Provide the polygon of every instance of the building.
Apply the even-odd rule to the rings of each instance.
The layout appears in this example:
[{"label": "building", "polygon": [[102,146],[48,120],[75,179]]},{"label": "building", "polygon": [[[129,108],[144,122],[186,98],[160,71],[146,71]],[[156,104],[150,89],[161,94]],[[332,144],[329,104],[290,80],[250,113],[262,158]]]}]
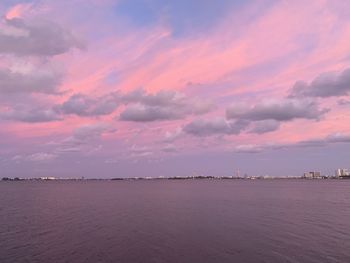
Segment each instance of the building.
[{"label": "building", "polygon": [[51,176],[47,177],[40,177],[41,180],[56,180],[56,178],[54,177],[49,177]]},{"label": "building", "polygon": [[312,171],[310,172],[305,172],[303,178],[310,179],[315,179],[322,178],[321,175],[321,173],[316,171]]},{"label": "building", "polygon": [[350,174],[348,170],[349,169],[337,169],[335,172],[335,176],[338,177],[346,177],[350,176]]},{"label": "building", "polygon": [[312,174],[311,176],[310,172],[305,172],[303,176],[303,178],[310,179],[312,179]]}]

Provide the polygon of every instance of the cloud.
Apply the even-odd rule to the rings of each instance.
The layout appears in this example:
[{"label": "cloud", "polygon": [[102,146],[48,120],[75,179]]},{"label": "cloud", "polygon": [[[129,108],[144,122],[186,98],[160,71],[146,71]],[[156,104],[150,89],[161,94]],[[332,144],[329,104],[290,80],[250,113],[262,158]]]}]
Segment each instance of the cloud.
[{"label": "cloud", "polygon": [[214,135],[219,134],[238,134],[246,128],[249,124],[249,122],[243,120],[233,121],[227,121],[222,118],[217,118],[209,120],[198,119],[191,122],[183,127],[183,130],[185,133],[201,137]]},{"label": "cloud", "polygon": [[337,104],[340,106],[349,106],[350,104],[350,100],[342,99],[341,99],[337,101]]},{"label": "cloud", "polygon": [[11,19],[4,19],[0,27],[0,53],[17,55],[52,56],[64,53],[68,51],[72,48],[82,48],[83,44],[68,30],[53,22],[49,21],[36,20],[28,21],[15,17]]},{"label": "cloud", "polygon": [[[78,93],[71,96],[61,104],[56,104],[50,110],[34,109],[22,111],[16,110],[3,114],[4,118],[27,122],[44,122],[58,120],[62,119],[62,115],[69,115],[73,114],[82,117],[87,117],[108,115],[112,113],[122,104],[126,104],[125,108],[120,114],[118,119],[123,121],[146,122],[181,119],[191,114],[197,115],[206,113],[213,108],[213,104],[207,101],[201,101],[194,99],[189,99],[185,96],[177,92],[171,91],[162,91],[155,94],[147,94],[142,90],[138,90],[122,95],[117,92],[111,92],[95,98],[87,95]],[[45,85],[44,79],[36,79],[39,81],[31,83],[26,80],[34,77],[29,74],[33,72],[24,66],[17,69],[24,73],[29,76],[22,79],[13,77],[13,87],[12,92],[19,91],[54,93],[57,85]],[[0,72],[0,85],[1,83],[1,70]],[[43,89],[37,89],[43,85]]]},{"label": "cloud", "polygon": [[129,93],[122,96],[121,99],[127,105],[118,118],[123,121],[146,122],[170,120],[180,119],[184,118],[188,115],[195,114],[193,115],[204,114],[210,111],[214,106],[208,101],[202,101],[194,99],[188,99],[185,95],[175,91],[160,91],[154,94],[147,94],[142,88]]},{"label": "cloud", "polygon": [[126,103],[140,103],[149,106],[162,106],[177,105],[181,104],[183,100],[185,97],[181,94],[175,91],[159,91],[158,93],[152,94],[148,94],[142,89],[138,89],[133,91],[122,96],[122,100]]},{"label": "cloud", "polygon": [[7,13],[4,19],[0,21],[0,55],[3,54],[14,61],[13,65],[9,66],[4,63],[0,64],[0,93],[31,93],[58,94],[58,88],[61,84],[63,79],[63,74],[51,65],[47,57],[65,53],[74,48],[82,48],[83,46],[80,40],[76,37],[68,30],[53,22],[45,20],[32,19],[30,20],[21,18],[23,14],[32,11],[32,4],[19,4],[10,9]]},{"label": "cloud", "polygon": [[278,130],[280,126],[280,122],[275,120],[265,120],[261,121],[257,121],[253,123],[253,127],[252,128],[249,132],[251,133],[255,133],[260,134],[266,133]]},{"label": "cloud", "polygon": [[[58,142],[52,143],[57,146],[54,152],[61,153],[70,153],[86,151],[84,152],[88,153],[96,149],[96,146],[94,144],[103,134],[108,133],[114,132],[115,130],[111,128],[109,124],[103,123],[93,123],[91,124],[86,124],[79,127],[74,130],[72,135]],[[97,148],[102,148],[98,144]]]},{"label": "cloud", "polygon": [[291,91],[290,94],[291,97],[323,97],[321,98],[331,97],[346,96],[350,94],[350,69],[345,69],[344,71],[338,74],[333,72],[329,73],[324,73],[315,78],[311,83],[307,83],[303,81],[296,82]]},{"label": "cloud", "polygon": [[166,131],[164,137],[163,142],[165,142],[169,143],[173,142],[179,138],[184,134],[182,129],[183,128],[180,127],[176,128],[173,132],[169,131]]},{"label": "cloud", "polygon": [[289,145],[285,145],[285,147],[299,147],[303,148],[316,147],[322,147],[326,145],[327,143],[328,142],[324,139],[308,139],[310,140],[305,140],[298,142],[295,144]]},{"label": "cloud", "polygon": [[32,154],[26,157],[26,160],[34,162],[39,162],[50,161],[57,158],[57,155],[49,153],[45,153],[42,152],[38,153]]},{"label": "cloud", "polygon": [[164,152],[169,153],[173,153],[178,151],[178,150],[175,145],[172,144],[168,144],[164,146],[161,150]]},{"label": "cloud", "polygon": [[57,158],[58,156],[58,155],[50,153],[43,152],[39,152],[37,153],[25,155],[16,155],[11,158],[11,161],[18,163],[23,161],[36,162],[48,162],[53,160]]},{"label": "cloud", "polygon": [[79,94],[73,95],[65,102],[63,104],[57,105],[49,109],[39,108],[41,107],[34,108],[24,107],[26,106],[15,107],[12,109],[0,111],[0,118],[8,120],[21,121],[21,122],[34,123],[47,122],[63,120],[63,115],[68,114],[74,114],[80,116],[96,116],[107,115],[113,112],[118,106],[118,98],[115,93],[111,93],[94,99],[85,95]]},{"label": "cloud", "polygon": [[253,106],[249,106],[248,104],[238,104],[230,106],[226,110],[226,115],[227,119],[240,119],[254,121],[270,120],[281,121],[290,121],[296,119],[312,119],[319,120],[325,113],[329,111],[328,109],[319,109],[318,104],[311,100],[283,99],[278,100],[269,100],[263,101],[258,103]]},{"label": "cloud", "polygon": [[250,133],[262,134],[278,130],[282,122],[291,121],[295,119],[308,119],[319,120],[329,109],[320,109],[317,103],[311,100],[283,99],[279,100],[268,100],[260,102],[252,106],[245,103],[239,103],[229,106],[226,110],[226,120],[222,118],[217,118],[209,120],[198,119],[191,122],[183,127],[183,132],[197,136],[227,135],[239,134],[251,127],[248,131]]},{"label": "cloud", "polygon": [[264,144],[260,144],[262,145],[256,144],[248,144],[238,145],[233,148],[233,152],[238,153],[249,153],[247,154],[254,153],[260,153],[267,150],[275,150],[282,149],[287,147],[291,147],[291,145],[287,144],[279,144],[271,143],[268,143]]},{"label": "cloud", "polygon": [[45,109],[38,108],[30,109],[29,110],[24,108],[16,108],[11,110],[0,112],[0,118],[8,120],[18,121],[23,122],[32,123],[36,123],[49,122],[63,120],[56,113],[50,109],[49,110]]},{"label": "cloud", "polygon": [[76,94],[72,96],[66,101],[62,105],[57,105],[53,108],[58,112],[65,114],[74,114],[80,116],[93,116],[108,115],[112,113],[119,105],[119,99],[117,93],[110,93],[105,95],[95,98],[90,97],[86,95],[80,94]]},{"label": "cloud", "polygon": [[23,4],[18,4],[12,7],[6,12],[5,17],[5,18],[9,20],[15,18],[20,18],[22,15],[31,11],[33,7],[33,4],[31,3],[21,3]]},{"label": "cloud", "polygon": [[328,145],[343,143],[350,143],[350,135],[342,133],[334,133],[322,138],[318,138],[300,141],[293,143],[276,144],[272,143],[257,145],[259,144],[249,145],[239,145],[233,148],[233,152],[240,153],[259,153],[268,150],[274,150],[292,148],[305,148],[324,147]]},{"label": "cloud", "polygon": [[181,119],[190,114],[195,114],[195,115],[207,113],[209,111],[213,108],[213,104],[208,101],[202,101],[194,99],[189,99],[184,95],[174,91],[163,91],[153,94],[147,94],[143,89],[139,89],[125,94],[120,94],[117,92],[113,92],[94,98],[84,94],[74,94],[63,103],[55,106],[53,108],[58,114],[74,114],[80,116],[97,116],[108,115],[114,112],[122,104],[126,105],[122,112],[120,114],[117,119],[123,121],[146,122]]},{"label": "cloud", "polygon": [[152,94],[148,94],[142,89],[138,89],[133,91],[122,96],[121,99],[125,104],[132,103],[139,103],[147,106],[170,107],[181,107],[190,108],[193,112],[198,114],[205,113],[209,112],[213,107],[213,105],[210,101],[194,99],[190,99],[184,94],[171,90],[162,90],[156,93]]},{"label": "cloud", "polygon": [[129,158],[137,158],[142,157],[140,158],[152,156],[154,154],[152,150],[148,147],[146,146],[142,146],[132,145],[130,149],[129,150]]},{"label": "cloud", "polygon": [[337,133],[333,133],[323,138],[319,138],[307,140],[304,140],[290,145],[286,145],[286,147],[323,147],[327,145],[338,143],[350,143],[350,135],[339,132]]},{"label": "cloud", "polygon": [[259,153],[264,149],[261,146],[252,144],[248,144],[246,145],[239,145],[234,148],[234,152],[241,153]]},{"label": "cloud", "polygon": [[154,106],[146,106],[141,104],[137,104],[135,105],[131,105],[126,108],[120,115],[120,120],[124,121],[145,122],[157,121],[166,120],[171,120],[178,119],[182,118],[182,114],[174,108]]},{"label": "cloud", "polygon": [[100,137],[102,134],[108,131],[113,131],[110,127],[110,125],[105,123],[96,123],[92,124],[86,124],[81,126],[74,130],[73,136],[78,139],[85,140],[91,140],[91,139]]},{"label": "cloud", "polygon": [[39,68],[27,62],[18,62],[8,68],[0,68],[0,93],[35,93],[54,94],[58,93],[57,89],[61,83],[62,79],[62,74],[57,70],[53,68],[46,63]]},{"label": "cloud", "polygon": [[342,133],[333,133],[326,137],[326,142],[331,143],[344,143],[342,142],[350,143],[350,135]]}]

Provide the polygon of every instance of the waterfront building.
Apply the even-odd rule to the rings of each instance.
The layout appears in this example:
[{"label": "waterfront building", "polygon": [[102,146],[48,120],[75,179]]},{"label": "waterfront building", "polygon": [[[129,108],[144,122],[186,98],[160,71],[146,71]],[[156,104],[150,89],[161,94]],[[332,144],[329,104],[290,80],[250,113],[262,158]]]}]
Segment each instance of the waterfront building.
[{"label": "waterfront building", "polygon": [[47,177],[40,177],[41,180],[56,180],[56,178],[54,177],[49,176]]},{"label": "waterfront building", "polygon": [[305,172],[303,178],[310,179],[315,179],[322,178],[321,175],[321,173],[317,171],[312,171],[310,172]]},{"label": "waterfront building", "polygon": [[312,176],[310,172],[305,172],[303,176],[303,178],[310,179],[312,179]]},{"label": "waterfront building", "polygon": [[350,176],[350,174],[348,170],[349,169],[343,169],[345,168],[341,169],[340,168],[335,171],[335,176],[338,177],[345,177]]}]

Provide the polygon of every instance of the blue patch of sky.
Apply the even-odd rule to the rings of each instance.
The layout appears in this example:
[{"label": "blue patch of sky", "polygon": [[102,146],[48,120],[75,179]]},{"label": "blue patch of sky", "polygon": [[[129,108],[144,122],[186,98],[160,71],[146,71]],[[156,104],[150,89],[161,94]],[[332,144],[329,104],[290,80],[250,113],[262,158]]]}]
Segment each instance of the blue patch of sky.
[{"label": "blue patch of sky", "polygon": [[229,12],[236,9],[239,13],[240,7],[252,1],[236,0],[218,0],[216,1],[208,0],[144,0],[123,0],[115,6],[115,10],[116,14],[126,17],[136,26],[149,26],[165,20],[172,28],[174,36],[181,36],[198,32],[202,32],[215,25]]},{"label": "blue patch of sky", "polygon": [[31,3],[34,1],[26,0],[0,0],[0,17],[3,17],[7,11],[9,9],[15,5],[20,4],[27,3]]},{"label": "blue patch of sky", "polygon": [[14,5],[21,4],[31,3],[35,4],[39,3],[39,1],[27,0],[0,0],[0,8],[5,8],[7,9],[14,6]]},{"label": "blue patch of sky", "polygon": [[107,75],[104,79],[104,83],[109,84],[111,85],[116,84],[119,82],[119,73],[117,71],[113,71],[108,74]]}]

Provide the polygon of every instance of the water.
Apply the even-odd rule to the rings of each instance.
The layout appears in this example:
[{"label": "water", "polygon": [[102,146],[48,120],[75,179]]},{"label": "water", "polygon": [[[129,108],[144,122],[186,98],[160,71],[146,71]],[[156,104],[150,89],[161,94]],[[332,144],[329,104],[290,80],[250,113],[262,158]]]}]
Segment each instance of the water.
[{"label": "water", "polygon": [[116,181],[0,182],[0,263],[43,262],[91,263],[104,262],[181,262],[198,263],[215,262],[221,263],[233,262],[350,262],[350,180],[276,180],[270,181],[210,180],[164,181]]}]

